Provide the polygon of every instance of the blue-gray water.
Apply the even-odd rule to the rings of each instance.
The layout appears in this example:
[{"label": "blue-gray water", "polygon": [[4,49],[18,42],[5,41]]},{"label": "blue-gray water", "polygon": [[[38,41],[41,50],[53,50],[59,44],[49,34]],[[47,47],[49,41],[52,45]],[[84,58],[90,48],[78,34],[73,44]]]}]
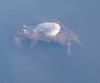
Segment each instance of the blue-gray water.
[{"label": "blue-gray water", "polygon": [[[0,83],[100,83],[100,46],[99,48],[100,40],[100,36],[99,38],[100,32],[100,23],[99,25],[100,19],[100,7],[99,5],[100,1],[98,0],[0,0]],[[23,47],[16,47],[13,41],[16,33],[20,28],[21,25],[24,24],[35,25],[41,22],[43,22],[51,19],[56,19],[61,21],[66,25],[75,31],[79,34],[82,45],[82,47],[77,46],[76,44],[73,44],[72,49],[72,55],[70,56],[67,55],[63,47],[59,45],[55,44],[41,43],[37,45],[33,48]]]}]

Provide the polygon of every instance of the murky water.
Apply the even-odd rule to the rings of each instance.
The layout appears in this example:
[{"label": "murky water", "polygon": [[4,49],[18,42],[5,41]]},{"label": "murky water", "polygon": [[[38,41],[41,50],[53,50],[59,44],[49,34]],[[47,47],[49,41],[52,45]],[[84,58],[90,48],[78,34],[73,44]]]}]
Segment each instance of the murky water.
[{"label": "murky water", "polygon": [[[0,51],[0,83],[99,83],[100,79],[100,55],[99,48],[100,50],[99,44],[100,40],[99,35],[99,26],[100,28],[99,22],[100,14],[99,10],[100,6],[99,5],[99,1],[95,0],[65,0],[15,0],[11,0],[7,1],[3,0],[4,1],[0,1]],[[41,22],[44,22],[48,20],[53,20],[51,19],[56,19],[62,21],[65,25],[69,27],[75,31],[79,34],[82,45],[82,47],[80,47],[75,44],[72,45],[72,55],[68,56],[64,48],[61,46],[57,44],[51,43],[46,43],[42,42],[37,45],[33,48],[25,47],[16,47],[13,41],[16,33],[20,28],[21,25],[24,24],[35,25]]]}]

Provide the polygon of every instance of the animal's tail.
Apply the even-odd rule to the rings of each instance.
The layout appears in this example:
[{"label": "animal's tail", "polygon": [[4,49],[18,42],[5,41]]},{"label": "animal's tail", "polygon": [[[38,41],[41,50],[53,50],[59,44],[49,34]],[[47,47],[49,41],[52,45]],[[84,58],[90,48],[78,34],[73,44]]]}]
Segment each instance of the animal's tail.
[{"label": "animal's tail", "polygon": [[78,39],[76,40],[75,40],[78,45],[81,46],[82,46],[82,45],[79,39]]},{"label": "animal's tail", "polygon": [[[71,54],[71,48],[72,42],[70,41],[71,42],[67,42],[67,52],[70,57]],[[76,40],[76,43],[80,46],[82,46],[81,42],[79,41],[81,40]]]}]

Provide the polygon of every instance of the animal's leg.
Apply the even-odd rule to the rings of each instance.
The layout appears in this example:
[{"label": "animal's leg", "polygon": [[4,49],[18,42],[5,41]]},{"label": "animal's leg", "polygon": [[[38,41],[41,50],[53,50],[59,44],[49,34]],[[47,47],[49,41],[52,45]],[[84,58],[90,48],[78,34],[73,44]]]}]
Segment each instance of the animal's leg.
[{"label": "animal's leg", "polygon": [[67,52],[70,57],[71,54],[71,42],[68,42],[67,45]]},{"label": "animal's leg", "polygon": [[31,42],[33,43],[29,46],[32,48],[35,46],[37,42]]},{"label": "animal's leg", "polygon": [[18,46],[21,46],[21,42],[20,38],[15,37],[14,42],[16,44],[16,48]]}]

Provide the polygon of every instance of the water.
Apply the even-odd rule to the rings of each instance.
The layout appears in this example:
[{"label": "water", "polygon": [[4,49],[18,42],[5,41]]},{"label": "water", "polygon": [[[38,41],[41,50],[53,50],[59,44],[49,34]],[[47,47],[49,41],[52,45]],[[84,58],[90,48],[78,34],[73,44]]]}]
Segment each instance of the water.
[{"label": "water", "polygon": [[[0,3],[0,29],[1,27],[0,34],[0,64],[0,83],[99,83],[100,81],[100,56],[99,48],[100,50],[99,43],[100,42],[99,33],[100,29],[98,28],[100,27],[99,23],[100,13],[99,8],[100,8],[99,4],[99,0],[57,0],[8,0],[10,1],[1,0]],[[16,31],[18,31],[22,25],[23,24],[33,25],[33,26],[41,22],[44,22],[51,19],[56,19],[61,21],[66,25],[78,33],[80,37],[82,45],[82,47],[76,46],[78,45],[73,44],[72,49],[72,55],[70,56],[67,55],[64,48],[63,47],[58,45],[59,44],[50,43],[50,44],[42,42],[33,48],[23,47],[15,47],[15,45],[13,41],[16,33]]]}]

